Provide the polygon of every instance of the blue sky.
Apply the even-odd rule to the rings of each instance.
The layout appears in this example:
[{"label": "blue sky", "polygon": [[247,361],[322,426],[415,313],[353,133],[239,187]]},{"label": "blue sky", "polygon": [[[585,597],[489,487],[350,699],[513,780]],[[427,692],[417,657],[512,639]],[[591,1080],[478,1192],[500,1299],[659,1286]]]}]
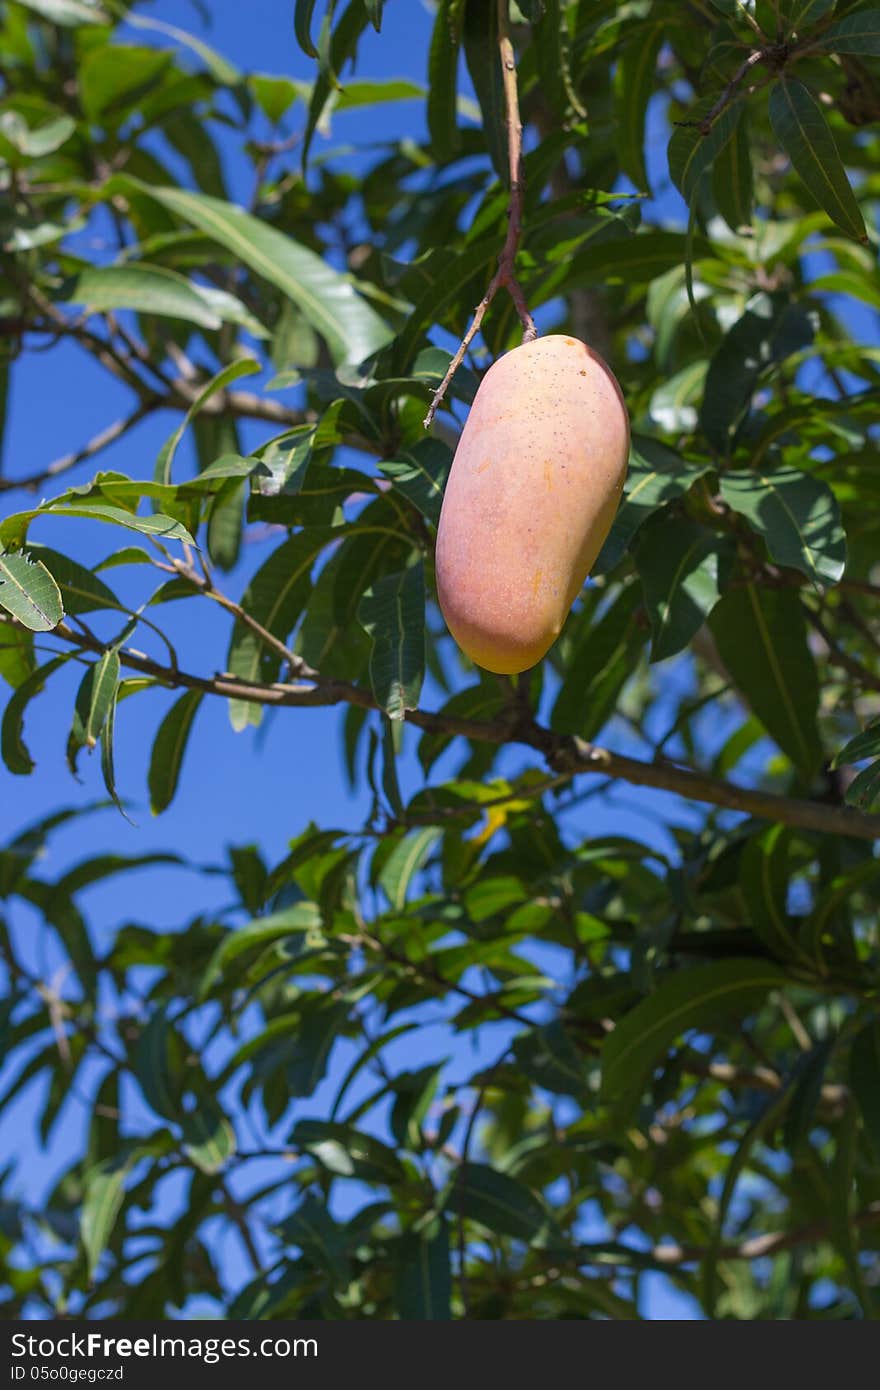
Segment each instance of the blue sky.
[{"label": "blue sky", "polygon": [[[219,862],[227,845],[257,842],[270,862],[282,857],[287,841],[313,819],[322,826],[357,827],[368,802],[348,789],[341,761],[338,711],[290,712],[272,720],[261,736],[232,734],[223,702],[205,700],[187,754],[184,777],[174,804],[160,819],[151,818],[146,802],[146,773],[152,737],[169,697],[155,692],[120,708],[116,775],[122,794],[133,801],[134,829],[111,810],[75,821],[56,835],[44,872],[53,877],[78,860],[109,849],[134,854],[174,847],[196,862]],[[14,369],[4,469],[10,475],[38,470],[131,408],[129,394],[72,348],[62,344],[49,355],[23,356]],[[31,778],[15,778],[0,766],[0,839],[60,805],[84,805],[104,795],[96,758],[81,758],[82,783],[73,781],[63,758],[78,671],[62,674],[30,708],[25,735],[39,766]],[[291,0],[210,0],[211,28],[203,31],[197,8],[183,0],[157,0],[148,13],[200,33],[244,69],[309,78],[311,65],[294,43]],[[99,939],[125,918],[172,926],[227,899],[224,885],[176,870],[156,867],[94,887],[82,900]],[[381,36],[368,31],[361,46],[358,76],[424,78],[432,17],[420,0],[389,0]],[[672,809],[684,821],[689,811],[678,799],[622,788],[611,805],[590,802],[570,820],[571,833],[623,831],[668,848],[663,821]],[[0,1153],[17,1152],[27,1165],[28,1196],[34,1201],[63,1164],[66,1142],[72,1142],[83,1115],[71,1103],[44,1153],[34,1132],[31,1105],[16,1105],[0,1121]],[[190,669],[213,671],[225,650],[229,624],[211,605],[176,605],[169,622]],[[418,134],[424,117],[419,102],[337,115],[328,147]],[[153,418],[104,455],[100,463],[139,476],[150,474],[156,454],[178,420],[169,415]],[[71,543],[80,559],[91,564],[124,542],[105,528],[79,526],[74,542],[66,525],[46,519],[31,539],[62,548]],[[647,1282],[647,1311],[654,1317],[693,1317],[687,1301],[666,1291],[662,1281]],[[431,1061],[449,1053],[449,1034],[439,1026],[419,1035],[419,1057]],[[138,602],[144,595],[135,572],[114,571],[111,580],[122,598]],[[266,555],[265,547],[249,546],[229,587],[239,593],[248,571]],[[232,193],[247,197],[243,163],[233,158],[226,163]],[[251,425],[242,434],[245,446],[261,443],[267,431]],[[403,782],[415,785],[415,763],[411,753],[403,761]],[[651,156],[656,168],[665,164],[659,130]],[[349,1058],[342,1055],[326,1088],[332,1090]],[[514,751],[506,759],[513,770],[531,759]],[[462,1074],[475,1066],[471,1052],[460,1059]],[[487,1056],[498,1052],[498,1032],[487,1042]],[[319,1091],[306,1113],[317,1114],[323,1094]],[[91,472],[88,464],[69,480],[80,481]],[[21,917],[18,930],[28,934],[33,924]],[[233,1272],[237,1256],[232,1249],[225,1255]],[[413,1065],[412,1046],[402,1046]]]}]

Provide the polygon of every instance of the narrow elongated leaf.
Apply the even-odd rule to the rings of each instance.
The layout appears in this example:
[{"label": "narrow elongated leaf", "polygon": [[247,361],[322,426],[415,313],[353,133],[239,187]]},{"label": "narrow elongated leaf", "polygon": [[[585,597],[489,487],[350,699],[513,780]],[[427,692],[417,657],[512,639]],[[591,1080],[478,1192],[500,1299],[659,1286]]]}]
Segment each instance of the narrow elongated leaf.
[{"label": "narrow elongated leaf", "polygon": [[379,881],[393,908],[401,911],[405,905],[409,888],[415,875],[423,865],[441,834],[439,827],[424,827],[406,836],[397,844],[383,867]]},{"label": "narrow elongated leaf", "polygon": [[87,0],[15,0],[15,3],[20,4],[39,16],[62,26],[74,27],[84,24],[107,24],[111,22],[109,14],[97,4],[88,3]]},{"label": "narrow elongated leaf", "polygon": [[380,706],[392,720],[403,720],[406,709],[416,709],[424,677],[425,659],[425,596],[423,567],[420,561],[401,572],[383,577],[363,597],[358,612],[359,619],[372,638],[373,648],[370,660],[370,674],[373,691]]},{"label": "narrow elongated leaf", "polygon": [[836,225],[861,242],[866,243],[868,239],[862,214],[843,165],[832,133],[818,102],[800,81],[787,77],[776,82],[771,90],[769,106],[771,124],[779,141],[806,187],[819,205]]},{"label": "narrow elongated leaf", "polygon": [[728,1020],[741,1021],[771,990],[782,985],[787,977],[779,965],[759,959],[732,959],[679,972],[665,979],[655,992],[624,1016],[604,1042],[602,1049],[602,1096],[620,1118],[626,1116],[635,1107],[651,1071],[664,1059],[673,1041],[692,1028],[724,1027]]},{"label": "narrow elongated leaf", "polygon": [[[833,24],[822,33],[818,41],[823,49],[833,52],[863,57],[880,55],[880,9],[866,9],[847,16]],[[832,7],[830,3],[826,3],[826,10]]]},{"label": "narrow elongated leaf", "polygon": [[506,111],[498,43],[498,7],[494,4],[474,4],[469,1],[465,6],[462,36],[466,63],[482,115],[484,137],[496,173],[506,186],[509,179],[506,132]]},{"label": "narrow elongated leaf", "polygon": [[414,504],[435,527],[439,522],[444,487],[452,461],[452,452],[447,445],[436,439],[426,439],[407,449],[401,449],[393,459],[382,461],[379,466],[381,473],[392,482],[394,488]]},{"label": "narrow elongated leaf", "polygon": [[201,691],[189,690],[175,702],[161,723],[153,745],[148,777],[151,811],[157,815],[170,804],[177,790],[185,749],[202,696]]},{"label": "narrow elongated leaf", "polygon": [[232,252],[244,265],[282,290],[296,304],[313,327],[325,338],[336,363],[360,362],[390,341],[391,331],[357,291],[351,280],[333,269],[313,251],[236,206],[209,196],[179,189],[150,187],[147,191],[171,211]]},{"label": "narrow elongated leaf", "polygon": [[802,608],[796,595],[789,590],[759,588],[750,582],[728,591],[712,613],[710,623],[722,660],[751,708],[771,736],[806,778],[814,776],[823,755],[816,726],[818,699],[818,674],[808,645]]},{"label": "narrow elongated leaf", "polygon": [[618,62],[615,77],[615,88],[618,149],[622,168],[638,189],[648,189],[648,181],[644,154],[645,126],[648,103],[654,89],[654,74],[663,36],[662,28],[658,26],[647,33],[638,32],[631,43],[624,49]]},{"label": "narrow elongated leaf", "polygon": [[256,919],[228,934],[217,948],[210,960],[201,981],[200,997],[204,998],[214,984],[241,955],[289,937],[294,937],[321,928],[320,912],[316,904],[309,902],[301,902],[264,917]]},{"label": "narrow elongated leaf", "polygon": [[638,585],[628,584],[598,622],[590,625],[573,652],[551,715],[551,726],[559,732],[578,733],[587,738],[594,737],[614,711],[623,688],[632,674],[645,639],[636,617],[641,595]]},{"label": "narrow elongated leaf", "polygon": [[660,505],[682,495],[699,479],[711,471],[710,464],[698,465],[687,462],[673,451],[657,441],[645,436],[637,436],[633,439],[628,468],[626,490],[608,537],[592,568],[592,574],[605,574],[619,563],[640,527]]},{"label": "narrow elongated leaf", "polygon": [[459,1211],[468,1219],[477,1222],[494,1234],[511,1237],[531,1243],[547,1235],[552,1226],[547,1210],[529,1188],[516,1179],[485,1164],[468,1162],[451,1183],[446,1205],[449,1212]]},{"label": "narrow elongated leaf", "polygon": [[67,503],[59,501],[25,512],[11,515],[0,522],[0,545],[20,545],[24,543],[30,523],[37,517],[76,517],[118,525],[145,535],[153,536],[165,540],[175,540],[194,545],[194,539],[184,525],[170,517],[157,512],[149,516],[140,516],[121,507],[116,507],[99,502]]},{"label": "narrow elongated leaf", "polygon": [[184,276],[169,268],[133,262],[125,265],[90,268],[79,275],[70,297],[72,302],[83,304],[95,311],[126,309],[183,319],[207,329],[219,329],[221,320],[208,301]]},{"label": "narrow elongated leaf", "polygon": [[790,871],[789,865],[790,835],[784,826],[774,826],[758,836],[749,839],[741,857],[739,884],[748,912],[747,923],[775,957],[784,962],[799,958],[801,952],[787,913],[787,899]]},{"label": "narrow elongated leaf", "polygon": [[404,1170],[397,1156],[391,1148],[377,1139],[349,1125],[313,1120],[300,1120],[288,1138],[293,1147],[308,1150],[324,1168],[340,1177],[357,1178],[363,1181],[396,1184],[404,1179]]},{"label": "narrow elongated leaf", "polygon": [[157,482],[167,486],[171,481],[171,472],[176,451],[190,423],[207,401],[234,381],[245,375],[249,375],[259,370],[259,364],[253,359],[245,358],[237,360],[217,372],[198,394],[190,406],[180,424],[162,447],[157,458],[154,475]]},{"label": "narrow elongated leaf", "polygon": [[441,0],[435,18],[430,47],[428,71],[429,85],[426,112],[432,148],[438,162],[446,162],[455,154],[460,144],[460,135],[457,123],[457,74],[464,0]]},{"label": "narrow elongated leaf", "polygon": [[311,24],[317,0],[295,0],[294,15],[294,29],[297,40],[302,50],[310,57],[317,57],[318,53],[311,36]]},{"label": "narrow elongated leaf", "polygon": [[43,632],[53,630],[63,617],[62,599],[58,586],[48,569],[39,561],[22,554],[4,554],[0,551],[0,606],[31,631]]},{"label": "narrow elongated leaf", "polygon": [[718,573],[720,545],[718,537],[701,525],[664,508],[642,528],[637,547],[636,560],[652,631],[651,661],[663,660],[685,647],[706,619],[719,598]]},{"label": "narrow elongated leaf", "polygon": [[689,112],[688,122],[676,128],[669,142],[668,155],[670,175],[690,207],[702,177],[710,168],[733,135],[741,114],[742,102],[735,99],[715,120],[709,129],[705,130],[701,123],[706,114],[705,107],[713,104],[704,102]]},{"label": "narrow elongated leaf", "polygon": [[72,558],[43,545],[30,545],[29,554],[46,566],[60,589],[65,613],[80,614],[105,608],[118,609],[122,607],[113,591],[92,571]]},{"label": "narrow elongated leaf", "polygon": [[23,740],[23,723],[26,710],[31,700],[42,691],[49,676],[66,663],[72,654],[66,654],[50,660],[36,670],[21,683],[7,702],[3,715],[0,736],[3,760],[10,772],[19,775],[31,774],[35,764]]},{"label": "narrow elongated leaf", "polygon": [[[242,599],[242,608],[263,628],[281,640],[285,640],[302,612],[311,591],[310,576],[317,557],[325,546],[339,535],[328,528],[312,528],[292,537],[273,552],[253,577]],[[249,683],[269,682],[277,677],[281,657],[264,643],[253,629],[240,622],[233,629],[227,661],[229,671]],[[233,726],[240,729],[250,722],[259,722],[258,706],[234,706],[232,712]]]},{"label": "narrow elongated leaf", "polygon": [[753,209],[753,170],[747,107],[744,108],[739,121],[731,137],[714,162],[712,170],[712,190],[716,205],[730,228],[736,232],[751,224]]},{"label": "narrow elongated leaf", "polygon": [[832,767],[838,767],[848,764],[853,764],[866,759],[880,757],[880,720],[875,719],[870,722],[864,730],[847,742],[841,750],[835,756],[832,763]]},{"label": "narrow elongated leaf", "polygon": [[395,1248],[395,1282],[394,1305],[398,1316],[405,1320],[432,1321],[451,1319],[451,1304],[452,1282],[448,1220],[441,1216],[436,1219],[428,1230],[403,1236]]},{"label": "narrow elongated leaf", "polygon": [[821,480],[790,467],[780,467],[768,473],[760,469],[725,472],[720,479],[720,495],[732,509],[747,517],[754,530],[764,537],[770,557],[779,564],[800,570],[818,584],[836,584],[843,575],[846,559],[846,542],[837,501],[830,488]]},{"label": "narrow elongated leaf", "polygon": [[739,1178],[746,1167],[756,1144],[778,1124],[787,1109],[791,1096],[791,1090],[787,1086],[764,1101],[756,1117],[746,1130],[727,1166],[715,1225],[703,1266],[704,1297],[710,1317],[714,1312],[717,1295],[717,1274],[718,1256],[722,1241],[725,1221]]},{"label": "narrow elongated leaf", "polygon": [[297,1246],[312,1265],[328,1274],[333,1284],[343,1289],[347,1287],[350,1277],[349,1261],[346,1252],[347,1242],[345,1229],[333,1219],[322,1200],[310,1193],[293,1214],[285,1219],[278,1229],[279,1234],[286,1244]]},{"label": "narrow elongated leaf", "polygon": [[218,1172],[235,1152],[236,1145],[233,1127],[213,1097],[199,1096],[194,1110],[182,1118],[182,1134],[184,1149],[190,1159],[203,1173],[210,1174]]},{"label": "narrow elongated leaf", "polygon": [[87,1176],[85,1193],[80,1220],[81,1241],[87,1257],[89,1277],[93,1277],[111,1236],[123,1202],[126,1177],[130,1164],[113,1159],[101,1164]]},{"label": "narrow elongated leaf", "polygon": [[854,1038],[850,1058],[849,1079],[875,1159],[875,1163],[880,1167],[880,1024],[875,1019],[861,1029]]}]

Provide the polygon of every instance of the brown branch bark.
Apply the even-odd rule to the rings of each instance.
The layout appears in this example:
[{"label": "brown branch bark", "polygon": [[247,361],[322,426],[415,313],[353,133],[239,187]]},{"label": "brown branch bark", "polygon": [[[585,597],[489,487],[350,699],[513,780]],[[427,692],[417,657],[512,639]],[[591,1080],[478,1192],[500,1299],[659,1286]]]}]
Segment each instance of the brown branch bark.
[{"label": "brown branch bark", "polygon": [[515,55],[510,33],[508,0],[498,0],[499,57],[501,61],[506,114],[510,196],[507,233],[498,261],[498,267],[450,364],[444,377],[434,394],[424,421],[425,429],[429,428],[450,384],[470,345],[479,330],[488,309],[500,289],[506,289],[515,307],[523,328],[523,343],[532,341],[539,335],[515,272],[515,261],[522,229],[523,204],[525,191],[522,160],[522,127],[519,108]]},{"label": "brown branch bark", "polygon": [[[496,744],[521,743],[538,751],[554,771],[573,776],[590,773],[683,796],[688,799],[802,829],[869,840],[880,838],[880,816],[865,814],[847,806],[839,806],[742,787],[674,763],[641,761],[594,745],[576,737],[558,733],[522,717],[522,711],[515,707],[491,722],[455,718],[423,710],[406,710],[406,722],[426,731]],[[354,684],[315,676],[313,684],[254,685],[225,672],[208,677],[168,667],[137,651],[125,647],[119,652],[122,663],[171,687],[198,689],[208,694],[271,707],[316,707],[347,703],[369,710],[379,709],[371,691]],[[105,646],[89,633],[76,632],[62,621],[53,633],[75,648],[101,654]],[[10,615],[0,612],[0,625],[20,627]]]}]

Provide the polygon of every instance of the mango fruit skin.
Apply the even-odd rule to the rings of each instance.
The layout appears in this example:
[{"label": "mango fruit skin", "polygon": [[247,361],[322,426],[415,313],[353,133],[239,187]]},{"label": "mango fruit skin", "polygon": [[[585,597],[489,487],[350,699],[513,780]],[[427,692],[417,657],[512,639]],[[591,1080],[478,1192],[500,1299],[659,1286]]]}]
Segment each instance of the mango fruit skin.
[{"label": "mango fruit skin", "polygon": [[551,334],[515,348],[496,361],[482,379],[456,450],[443,500],[436,547],[437,594],[447,626],[460,647],[478,666],[499,674],[517,674],[535,665],[553,644],[609,532],[623,489],[629,450],[629,420],[621,391],[608,366],[579,339]]}]

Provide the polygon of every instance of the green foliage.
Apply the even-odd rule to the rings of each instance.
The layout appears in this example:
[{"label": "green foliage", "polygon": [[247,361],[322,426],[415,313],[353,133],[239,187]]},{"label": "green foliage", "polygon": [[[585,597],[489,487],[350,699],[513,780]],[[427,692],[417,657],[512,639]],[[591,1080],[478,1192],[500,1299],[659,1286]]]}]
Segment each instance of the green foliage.
[{"label": "green foliage", "polygon": [[[0,1175],[0,1301],[5,1315],[163,1317],[210,1299],[219,1313],[252,1318],[634,1318],[644,1314],[643,1275],[661,1272],[708,1317],[801,1319],[875,1316],[880,1188],[878,866],[873,851],[880,786],[876,438],[880,351],[861,326],[880,305],[875,279],[880,11],[844,0],[784,0],[771,4],[523,0],[510,7],[526,153],[518,279],[542,330],[581,336],[612,362],[634,426],[627,490],[592,575],[547,661],[517,684],[473,670],[442,628],[433,573],[434,539],[458,431],[486,365],[520,339],[513,306],[499,293],[428,434],[424,413],[496,265],[508,228],[508,150],[496,4],[443,0],[413,74],[380,82],[366,67],[394,13],[377,0],[289,4],[291,43],[310,59],[312,81],[243,72],[204,41],[131,8],[69,0],[8,0],[0,9],[0,301],[4,386],[20,355],[62,340],[132,395],[127,415],[51,464],[7,458],[0,487],[0,658],[4,810],[44,749],[44,690],[69,702],[62,735],[71,772],[104,781],[107,824],[137,791],[132,758],[115,760],[117,710],[135,730],[152,812],[199,800],[185,752],[218,699],[245,740],[267,710],[308,736],[311,706],[338,706],[348,776],[370,804],[361,825],[298,827],[277,863],[246,843],[201,864],[208,906],[195,918],[157,912],[145,890],[118,923],[92,910],[86,892],[112,875],[184,870],[185,860],[108,853],[56,871],[53,837],[82,807],[16,833],[5,817],[0,855],[0,1032],[8,1065],[0,1109],[26,1095],[47,1146],[75,1104],[87,1110],[46,1202],[31,1204],[13,1166]],[[408,101],[404,135],[346,153],[319,144],[343,112]],[[135,466],[140,421],[169,414],[158,456]],[[233,1279],[217,1253],[234,1230],[252,1268]],[[612,833],[620,809],[645,818],[644,840]],[[178,612],[206,634],[178,653]],[[132,442],[122,473],[101,458],[116,440]]]}]

